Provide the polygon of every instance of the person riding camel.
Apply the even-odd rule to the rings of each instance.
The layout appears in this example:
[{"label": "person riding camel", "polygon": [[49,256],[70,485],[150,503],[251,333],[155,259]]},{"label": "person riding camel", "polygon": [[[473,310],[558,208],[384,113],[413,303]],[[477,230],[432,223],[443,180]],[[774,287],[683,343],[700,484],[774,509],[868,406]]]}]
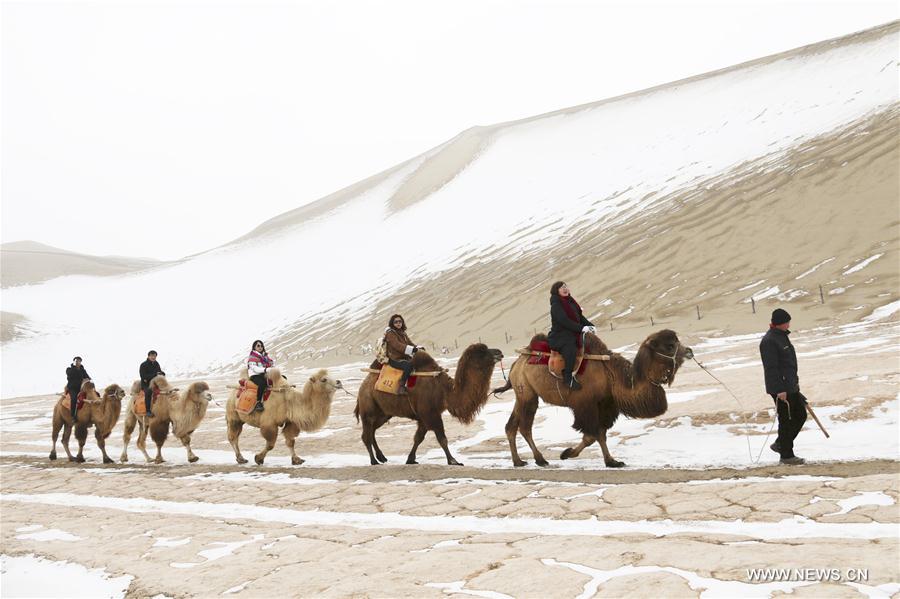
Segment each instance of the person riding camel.
[{"label": "person riding camel", "polygon": [[594,325],[583,316],[581,308],[571,295],[569,287],[561,280],[552,285],[551,290],[550,305],[551,327],[548,337],[548,341],[550,348],[560,353],[566,362],[563,372],[564,384],[572,389],[581,389],[581,385],[575,377],[573,371],[578,350],[582,345],[582,334],[588,332],[595,332]]},{"label": "person riding camel", "polygon": [[398,390],[399,396],[408,394],[406,383],[413,369],[412,357],[418,350],[425,350],[424,346],[416,346],[407,334],[405,321],[401,315],[393,314],[390,319],[384,337],[386,344],[389,366],[403,371]]},{"label": "person riding camel", "polygon": [[82,364],[82,358],[79,356],[75,356],[72,363],[66,370],[67,382],[66,390],[70,397],[70,408],[73,421],[75,420],[77,408],[77,397],[85,380],[91,380],[89,376]]},{"label": "person riding camel", "polygon": [[267,373],[267,369],[274,366],[274,360],[269,357],[261,340],[255,340],[252,345],[247,365],[250,376],[250,380],[256,384],[257,388],[257,397],[254,411],[259,412],[264,411],[263,397],[268,386]]},{"label": "person riding camel", "polygon": [[146,417],[154,417],[151,409],[152,401],[152,393],[150,383],[154,377],[160,374],[165,376],[165,372],[163,372],[161,366],[157,361],[157,352],[154,350],[150,350],[147,355],[147,359],[139,366],[139,373],[145,401]]}]

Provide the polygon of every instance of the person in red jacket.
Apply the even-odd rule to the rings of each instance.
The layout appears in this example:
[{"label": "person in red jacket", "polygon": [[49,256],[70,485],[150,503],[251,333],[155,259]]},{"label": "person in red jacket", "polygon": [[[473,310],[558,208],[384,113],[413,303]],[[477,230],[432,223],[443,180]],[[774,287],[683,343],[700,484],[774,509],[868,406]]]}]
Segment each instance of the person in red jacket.
[{"label": "person in red jacket", "polygon": [[251,381],[257,385],[257,398],[254,411],[260,412],[264,411],[263,397],[268,386],[267,375],[267,370],[274,366],[274,360],[269,357],[261,340],[255,340],[252,345],[247,365]]}]

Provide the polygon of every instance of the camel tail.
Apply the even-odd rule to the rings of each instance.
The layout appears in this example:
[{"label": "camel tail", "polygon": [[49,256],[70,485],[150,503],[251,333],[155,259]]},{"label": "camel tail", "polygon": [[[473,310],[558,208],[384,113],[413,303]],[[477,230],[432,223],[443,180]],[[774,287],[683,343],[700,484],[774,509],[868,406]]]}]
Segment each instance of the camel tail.
[{"label": "camel tail", "polygon": [[355,405],[353,413],[356,419],[357,423],[359,423],[360,419],[360,415],[359,404],[357,401],[356,407]]}]

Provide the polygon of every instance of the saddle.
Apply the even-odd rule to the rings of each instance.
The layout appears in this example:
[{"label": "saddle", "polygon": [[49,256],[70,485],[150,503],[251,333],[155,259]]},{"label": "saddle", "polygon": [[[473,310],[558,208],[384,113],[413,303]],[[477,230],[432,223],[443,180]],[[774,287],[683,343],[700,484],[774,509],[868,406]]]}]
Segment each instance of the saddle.
[{"label": "saddle", "polygon": [[[255,406],[258,386],[252,381],[245,379],[239,380],[238,397],[236,407],[237,411],[244,414],[248,414],[252,412]],[[263,396],[263,402],[266,402],[270,396],[272,391],[271,388],[273,383],[271,379],[267,379],[268,386]]]},{"label": "saddle", "polygon": [[[403,373],[403,371],[393,367],[388,364],[383,364],[380,369],[379,376],[375,384],[375,390],[391,394],[397,395]],[[416,383],[416,376],[411,375],[407,380],[406,386],[409,390],[414,387]]]},{"label": "saddle", "polygon": [[[134,397],[132,405],[132,411],[137,416],[142,416],[146,415],[146,408],[143,391]],[[157,401],[160,394],[159,388],[155,388],[152,390],[151,403],[151,410]]]},{"label": "saddle", "polygon": [[[561,379],[565,363],[563,356],[558,352],[550,348],[548,342],[543,340],[535,340],[529,346],[529,350],[532,352],[527,361],[528,364],[547,364],[550,374],[555,377]],[[574,370],[576,374],[580,375],[583,373],[585,365],[583,348],[579,348],[577,352]]]},{"label": "saddle", "polygon": [[[76,398],[77,404],[76,410],[82,410],[86,397],[86,393],[80,391]],[[63,405],[67,410],[71,410],[71,397],[67,390],[63,397]]]}]

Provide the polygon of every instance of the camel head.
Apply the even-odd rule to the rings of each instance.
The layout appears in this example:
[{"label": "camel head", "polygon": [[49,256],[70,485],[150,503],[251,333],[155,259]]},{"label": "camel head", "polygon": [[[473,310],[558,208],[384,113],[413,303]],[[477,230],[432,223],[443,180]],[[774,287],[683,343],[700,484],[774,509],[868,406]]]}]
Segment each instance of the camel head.
[{"label": "camel head", "polygon": [[633,363],[635,379],[647,379],[652,383],[659,386],[667,383],[670,388],[678,370],[686,359],[690,359],[694,356],[692,349],[681,344],[676,333],[671,330],[665,329],[652,334],[641,344]]},{"label": "camel head", "polygon": [[137,395],[142,392],[141,380],[135,380],[132,384],[130,390],[130,394],[133,395]]},{"label": "camel head", "polygon": [[343,389],[341,381],[328,376],[328,372],[324,369],[321,369],[317,372],[310,376],[308,385],[311,385],[311,390],[319,393],[331,395],[338,389]]},{"label": "camel head", "polygon": [[[500,350],[488,347],[482,343],[477,343],[469,346],[459,358],[454,379],[449,382],[449,393],[446,398],[447,410],[464,425],[472,422],[488,399],[491,377],[496,364],[504,357]],[[450,378],[445,375],[438,379]]]},{"label": "camel head", "polygon": [[[120,401],[125,397],[126,393],[119,385],[115,384],[110,384],[104,389],[103,396],[103,400],[110,399],[114,399]],[[134,392],[133,388],[132,390],[133,394]]]},{"label": "camel head", "polygon": [[188,397],[192,396],[200,400],[204,400],[209,403],[214,398],[209,390],[209,386],[206,382],[200,381],[192,383],[188,388],[187,393]]}]

